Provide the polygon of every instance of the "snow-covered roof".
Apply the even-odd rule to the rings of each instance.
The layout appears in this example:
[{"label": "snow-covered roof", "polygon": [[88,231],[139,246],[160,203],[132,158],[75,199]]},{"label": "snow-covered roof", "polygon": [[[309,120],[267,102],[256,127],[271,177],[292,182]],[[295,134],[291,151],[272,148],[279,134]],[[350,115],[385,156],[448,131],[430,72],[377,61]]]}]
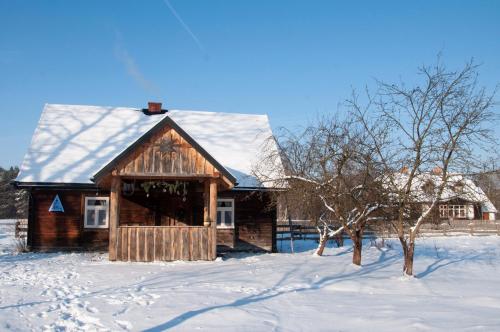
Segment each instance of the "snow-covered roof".
[{"label": "snow-covered roof", "polygon": [[[486,195],[483,190],[470,179],[461,174],[451,174],[448,178],[448,182],[444,188],[441,198],[441,201],[449,201],[455,199],[461,199],[466,201],[480,204],[482,212],[497,212],[497,210],[493,204]],[[432,194],[427,193],[425,188],[430,182],[434,188],[438,188],[442,182],[441,175],[437,175],[432,173],[420,173],[415,176],[412,185],[412,192],[415,200],[421,202],[428,202],[432,200]],[[396,183],[401,189],[408,182],[408,174],[397,172],[395,179]]]},{"label": "snow-covered roof", "polygon": [[252,176],[252,170],[262,157],[264,145],[269,148],[269,138],[272,133],[267,115],[242,114],[175,110],[170,110],[164,114],[149,116],[135,108],[46,104],[16,180],[22,182],[93,184],[91,178],[101,169],[109,163],[128,147],[139,139],[163,119],[169,117],[236,178],[239,187],[260,187],[257,179]]}]

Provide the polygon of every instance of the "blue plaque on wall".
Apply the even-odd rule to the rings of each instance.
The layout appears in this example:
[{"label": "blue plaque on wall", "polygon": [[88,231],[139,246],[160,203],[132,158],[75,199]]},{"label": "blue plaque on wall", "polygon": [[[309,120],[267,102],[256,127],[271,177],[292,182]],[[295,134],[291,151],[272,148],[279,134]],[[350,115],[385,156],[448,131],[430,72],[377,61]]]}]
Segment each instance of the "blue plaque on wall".
[{"label": "blue plaque on wall", "polygon": [[58,195],[56,195],[49,209],[49,212],[64,212],[64,209],[61,201]]}]

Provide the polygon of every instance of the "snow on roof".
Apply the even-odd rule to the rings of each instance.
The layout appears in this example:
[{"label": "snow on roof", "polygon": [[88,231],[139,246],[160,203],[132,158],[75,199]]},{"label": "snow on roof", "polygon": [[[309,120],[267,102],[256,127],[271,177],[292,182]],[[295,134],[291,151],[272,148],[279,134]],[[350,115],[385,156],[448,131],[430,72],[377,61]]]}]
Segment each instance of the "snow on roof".
[{"label": "snow on roof", "polygon": [[[497,210],[481,188],[475,184],[472,180],[467,178],[461,174],[451,174],[448,179],[448,183],[444,188],[441,198],[441,201],[447,201],[455,199],[461,199],[466,201],[480,204],[482,212],[492,212],[496,214]],[[429,202],[433,198],[428,194],[426,193],[425,186],[430,183],[436,188],[442,183],[441,175],[437,175],[430,173],[421,173],[416,175],[412,184],[412,192],[416,200],[420,202]],[[403,173],[398,173],[395,179],[398,186],[403,187],[408,180],[408,175]]]},{"label": "snow on roof", "polygon": [[238,187],[260,187],[259,183],[252,175],[252,169],[262,156],[262,150],[272,133],[267,115],[262,115],[171,110],[161,115],[147,116],[141,111],[134,108],[46,104],[16,180],[20,182],[67,183],[92,184],[91,178],[101,169],[163,119],[168,116],[185,131],[237,179]]}]

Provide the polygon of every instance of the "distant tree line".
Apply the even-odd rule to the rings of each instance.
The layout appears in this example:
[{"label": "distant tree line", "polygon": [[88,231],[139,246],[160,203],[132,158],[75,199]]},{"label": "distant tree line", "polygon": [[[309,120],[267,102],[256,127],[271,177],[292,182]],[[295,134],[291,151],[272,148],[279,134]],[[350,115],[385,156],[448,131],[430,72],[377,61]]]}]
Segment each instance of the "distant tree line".
[{"label": "distant tree line", "polygon": [[19,172],[19,167],[15,166],[8,169],[0,168],[0,219],[27,218],[28,206],[28,193],[24,190],[19,190],[13,187],[11,183],[16,177]]}]

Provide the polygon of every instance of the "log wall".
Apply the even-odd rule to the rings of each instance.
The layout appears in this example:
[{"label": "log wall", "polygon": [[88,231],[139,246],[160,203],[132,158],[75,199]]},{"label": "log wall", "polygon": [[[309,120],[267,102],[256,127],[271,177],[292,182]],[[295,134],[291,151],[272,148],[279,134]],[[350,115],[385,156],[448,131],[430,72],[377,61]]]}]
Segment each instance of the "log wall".
[{"label": "log wall", "polygon": [[199,227],[193,226],[189,227],[177,226],[122,226],[118,228],[117,239],[117,260],[123,261],[144,262],[158,261],[193,260],[212,260],[215,256],[215,252],[212,252],[212,244],[215,240],[214,235],[210,227]]},{"label": "log wall", "polygon": [[233,249],[234,247],[235,249],[235,239],[236,241],[235,234],[235,229],[233,228],[217,228],[217,245]]},{"label": "log wall", "polygon": [[269,196],[265,193],[253,191],[227,191],[220,192],[218,198],[233,198],[235,201],[235,227],[232,231],[235,233],[230,235],[230,231],[226,229],[217,229],[217,237],[218,245],[231,248],[227,243],[231,240],[230,236],[234,236],[234,245],[232,249],[236,250],[265,251],[276,251],[276,210],[268,208],[270,201]]},{"label": "log wall", "polygon": [[[83,227],[84,201],[84,196],[95,196],[95,191],[61,190],[34,190],[32,194],[32,211],[30,217],[31,247],[35,249],[96,249],[103,250],[107,249],[109,233],[108,229],[92,229]],[[220,246],[218,250],[237,250],[274,251],[276,243],[274,211],[270,211],[265,208],[269,201],[267,197],[257,193],[234,191],[218,192],[218,197],[235,198],[235,229],[217,229],[215,242]],[[146,226],[153,227],[155,223],[154,215],[151,210],[128,198],[122,197],[120,209],[120,227],[129,226]],[[195,193],[196,204],[190,208],[197,212],[192,226],[202,226],[203,210],[203,199],[200,193]],[[65,209],[65,213],[53,212],[47,212],[56,194],[58,194]],[[161,227],[178,227],[166,222],[162,216]],[[99,196],[108,196],[108,193],[99,192]]]},{"label": "log wall", "polygon": [[[109,234],[108,229],[91,229],[83,227],[83,209],[85,196],[95,196],[95,192],[69,191],[41,190],[36,190],[32,192],[32,212],[30,213],[31,241],[30,246],[34,249],[46,250],[66,248],[71,249],[105,249],[108,244],[108,238]],[[53,201],[56,195],[59,195],[65,211],[63,212],[48,212],[49,208]]]}]

